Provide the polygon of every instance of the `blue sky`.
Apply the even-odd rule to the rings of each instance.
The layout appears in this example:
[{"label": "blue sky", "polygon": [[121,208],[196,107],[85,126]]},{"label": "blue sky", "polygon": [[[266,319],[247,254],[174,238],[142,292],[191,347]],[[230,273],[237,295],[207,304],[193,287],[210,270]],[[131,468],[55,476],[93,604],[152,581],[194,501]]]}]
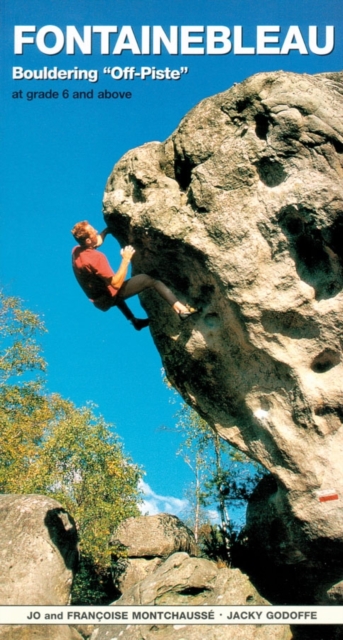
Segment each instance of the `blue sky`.
[{"label": "blue sky", "polygon": [[[256,2],[252,0],[174,0],[170,2],[134,0],[1,0],[1,132],[3,153],[1,159],[1,232],[3,240],[0,259],[1,281],[6,293],[21,297],[27,306],[44,318],[48,331],[43,340],[45,356],[49,364],[48,387],[80,405],[92,399],[107,421],[115,423],[129,454],[148,472],[145,479],[154,505],[173,504],[176,511],[186,483],[191,479],[186,465],[174,455],[179,441],[170,431],[160,431],[161,425],[172,426],[174,409],[169,402],[170,394],[162,383],[161,362],[148,330],[137,334],[116,310],[104,314],[94,309],[74,281],[70,266],[70,253],[74,242],[69,230],[77,220],[87,219],[99,230],[103,228],[102,197],[106,181],[114,165],[127,150],[149,141],[166,139],[189,110],[202,99],[224,90],[256,72],[281,69],[305,73],[342,70],[343,5],[341,0],[297,0]],[[45,55],[34,45],[25,45],[23,55],[14,55],[13,38],[14,25],[36,25],[37,29],[50,24],[64,30],[66,24],[75,25],[81,32],[84,25],[131,25],[135,33],[144,25],[162,25],[167,31],[170,25],[243,25],[244,46],[256,46],[256,25],[279,25],[281,45],[290,25],[298,25],[307,44],[308,25],[319,25],[319,38],[323,38],[325,25],[335,25],[335,47],[332,54],[321,56],[290,51],[289,55],[183,55],[135,56],[129,51],[115,57],[99,54],[99,46],[94,46],[92,55]],[[116,81],[101,72],[105,66],[133,66],[188,67],[189,71],[179,81],[127,80]],[[99,82],[50,80],[12,80],[13,66],[34,69],[57,66],[61,69],[99,69]],[[119,264],[119,248],[114,238],[108,237],[104,249],[114,269]],[[100,100],[97,93],[103,90],[132,92],[132,99]],[[60,93],[57,99],[27,99],[28,91],[45,92],[51,89]],[[93,99],[73,99],[72,92],[92,90]],[[138,314],[139,304],[137,300],[131,305]],[[69,98],[61,97],[64,89],[69,89]],[[51,47],[54,39],[49,36],[45,43]],[[21,90],[23,97],[11,97]]]}]

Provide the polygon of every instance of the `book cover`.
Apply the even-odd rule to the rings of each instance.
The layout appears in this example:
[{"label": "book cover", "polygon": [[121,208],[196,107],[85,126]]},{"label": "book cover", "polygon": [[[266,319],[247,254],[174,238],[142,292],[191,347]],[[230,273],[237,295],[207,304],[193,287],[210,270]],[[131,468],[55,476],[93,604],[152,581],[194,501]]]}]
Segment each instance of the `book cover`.
[{"label": "book cover", "polygon": [[[188,504],[183,492],[193,473],[176,452],[180,443],[177,434],[160,426],[173,424],[174,409],[161,372],[162,365],[180,394],[232,444],[274,472],[281,494],[293,491],[289,518],[319,510],[313,535],[328,542],[315,548],[320,560],[339,567],[341,502],[338,456],[342,418],[341,373],[342,342],[338,324],[342,284],[341,163],[343,140],[340,122],[343,10],[338,0],[273,2],[191,0],[187,3],[132,0],[62,2],[3,0],[1,11],[2,248],[0,257],[2,296],[20,298],[24,307],[40,317],[48,330],[40,338],[47,364],[46,390],[82,407],[94,402],[96,412],[115,427],[132,462],[146,470],[140,481],[146,514],[171,513],[181,517]],[[120,247],[134,245],[133,274],[147,271],[150,277],[163,281],[183,305],[187,303],[203,315],[185,320],[180,329],[157,292],[127,301],[134,318],[151,318],[151,327],[136,331],[129,316],[116,307],[105,313],[86,298],[71,270],[72,227],[85,220],[99,233],[109,228],[103,250],[116,273],[121,262]],[[286,566],[305,561],[308,542],[302,539],[307,525],[293,533],[272,530],[268,552],[278,554],[281,535]],[[244,223],[243,204],[262,213],[257,227],[274,262],[259,281],[260,302],[254,311],[254,280],[264,258],[260,240],[246,242],[250,222]],[[236,355],[226,373],[239,381],[251,377],[249,391],[241,381],[226,387],[215,371],[235,356],[229,347],[225,358],[216,341],[227,325],[235,335]],[[339,568],[330,583],[331,595],[320,598],[319,587],[295,605],[341,604]],[[279,264],[285,264],[279,282],[280,299],[289,286],[291,292],[278,306],[270,291]],[[222,286],[231,303],[219,328],[221,302],[209,302]],[[248,331],[255,355],[239,366],[239,354]],[[265,224],[261,209],[278,222],[275,233]],[[290,419],[278,436],[274,434],[273,411],[277,423]],[[296,383],[306,367],[306,352],[310,353],[305,384]],[[281,578],[288,587],[293,575],[282,567]],[[303,283],[293,298],[292,277]],[[314,446],[313,460],[302,445],[305,441]],[[253,520],[257,520],[261,504],[257,495]],[[281,586],[278,603],[289,603]],[[256,433],[267,439],[259,449]],[[263,546],[261,531],[254,544]],[[299,448],[302,460],[291,456]],[[230,256],[220,259],[221,248]],[[293,393],[292,409],[286,404]]]}]

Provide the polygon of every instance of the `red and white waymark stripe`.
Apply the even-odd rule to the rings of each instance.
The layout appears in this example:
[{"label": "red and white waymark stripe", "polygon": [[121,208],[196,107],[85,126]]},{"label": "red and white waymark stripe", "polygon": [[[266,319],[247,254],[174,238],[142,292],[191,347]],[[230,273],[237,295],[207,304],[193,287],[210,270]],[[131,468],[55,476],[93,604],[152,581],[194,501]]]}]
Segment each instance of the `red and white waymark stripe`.
[{"label": "red and white waymark stripe", "polygon": [[339,499],[339,496],[336,490],[332,489],[326,489],[328,490],[323,490],[316,492],[317,494],[318,500],[321,502],[325,502]]}]

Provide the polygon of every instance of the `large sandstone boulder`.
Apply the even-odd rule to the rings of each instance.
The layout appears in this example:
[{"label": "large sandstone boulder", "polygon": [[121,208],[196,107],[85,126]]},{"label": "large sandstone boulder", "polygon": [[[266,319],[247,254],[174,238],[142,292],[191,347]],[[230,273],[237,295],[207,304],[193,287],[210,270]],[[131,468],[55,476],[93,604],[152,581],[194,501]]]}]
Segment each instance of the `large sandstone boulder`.
[{"label": "large sandstone boulder", "polygon": [[184,551],[192,555],[197,555],[198,549],[192,531],[184,525],[180,519],[173,515],[166,513],[161,513],[156,515],[132,517],[127,519],[122,522],[112,536],[112,543],[117,542],[126,547],[128,556],[134,558],[166,557],[178,551]]},{"label": "large sandstone boulder", "polygon": [[[152,574],[130,589],[114,604],[120,605],[202,605],[210,607],[216,605],[268,605],[269,603],[260,596],[244,574],[237,569],[218,568],[214,562],[205,559],[189,557],[187,553],[179,552],[171,556]],[[232,640],[290,640],[292,636],[288,626],[262,625],[243,626],[175,625],[155,624],[139,626],[111,625],[104,627],[96,627],[90,640],[103,640],[119,637],[123,640],[142,639],[150,640],[155,639],[186,640]]]},{"label": "large sandstone boulder", "polygon": [[156,515],[133,517],[124,520],[115,531],[111,540],[112,544],[116,544],[125,547],[127,554],[127,558],[121,560],[116,576],[116,585],[121,592],[125,592],[132,586],[141,581],[147,576],[154,572],[161,563],[162,559],[182,550],[192,555],[198,555],[199,550],[196,544],[193,532],[176,516],[166,513],[160,513]]},{"label": "large sandstone boulder", "polygon": [[69,515],[58,502],[53,499],[39,495],[0,495],[0,513],[1,527],[0,550],[1,561],[0,584],[0,605],[67,605],[69,601],[73,570],[77,562],[77,534],[75,524]]},{"label": "large sandstone boulder", "polygon": [[[73,572],[77,562],[77,536],[75,524],[70,516],[56,500],[40,495],[0,495],[0,516],[1,526],[0,549],[1,564],[0,579],[0,605],[65,605],[69,603]],[[11,640],[75,640],[82,637],[74,629],[60,625],[39,625],[15,626],[1,625],[0,630],[0,640]]]},{"label": "large sandstone boulder", "polygon": [[343,444],[342,374],[343,262],[343,84],[340,72],[315,76],[278,72],[259,74],[197,105],[164,143],[153,142],[128,152],[113,169],[104,194],[104,215],[109,228],[122,244],[135,245],[134,273],[145,272],[162,279],[180,298],[203,310],[183,324],[156,294],[148,291],[141,298],[151,320],[151,332],[169,378],[185,399],[230,443],[264,465],[274,475],[275,489],[263,504],[266,512],[272,507],[285,532],[282,548],[282,562],[326,565],[329,559],[343,573],[343,479],[342,466]]}]

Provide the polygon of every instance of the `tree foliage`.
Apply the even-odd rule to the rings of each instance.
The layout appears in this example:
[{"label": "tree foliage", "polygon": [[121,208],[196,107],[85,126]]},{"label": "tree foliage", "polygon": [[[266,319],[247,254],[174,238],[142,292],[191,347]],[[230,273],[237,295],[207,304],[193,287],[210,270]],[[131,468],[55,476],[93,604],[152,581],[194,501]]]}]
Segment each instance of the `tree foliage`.
[{"label": "tree foliage", "polygon": [[[225,555],[228,562],[230,561],[230,542],[237,537],[239,529],[243,527],[242,510],[246,505],[250,495],[264,472],[262,467],[234,448],[220,437],[199,414],[186,404],[182,403],[176,415],[177,419],[175,429],[181,436],[181,442],[177,452],[183,459],[192,471],[194,478],[187,490],[186,495],[190,508],[188,514],[188,524],[193,528],[196,540],[200,540],[201,533],[206,530],[205,545],[216,549],[223,557],[222,548],[226,549]],[[208,509],[218,512],[220,524],[215,524],[208,533],[209,520]]]},{"label": "tree foliage", "polygon": [[10,298],[0,294],[0,423],[0,491],[4,493],[38,493],[54,497],[69,511],[76,521],[79,532],[82,570],[91,565],[100,576],[104,576],[111,565],[111,552],[109,548],[109,538],[114,529],[123,519],[138,514],[139,491],[138,484],[143,473],[124,452],[120,439],[113,431],[113,425],[107,424],[102,417],[96,416],[92,405],[80,408],[57,394],[47,394],[42,376],[46,365],[35,336],[46,329],[38,316],[22,308],[21,302],[16,298]]},{"label": "tree foliage", "polygon": [[46,364],[40,352],[40,348],[36,341],[36,334],[46,331],[43,323],[37,315],[26,309],[22,309],[22,304],[18,298],[5,296],[0,290],[0,378],[2,385],[13,376],[20,376],[29,371],[44,371],[46,368]]}]

